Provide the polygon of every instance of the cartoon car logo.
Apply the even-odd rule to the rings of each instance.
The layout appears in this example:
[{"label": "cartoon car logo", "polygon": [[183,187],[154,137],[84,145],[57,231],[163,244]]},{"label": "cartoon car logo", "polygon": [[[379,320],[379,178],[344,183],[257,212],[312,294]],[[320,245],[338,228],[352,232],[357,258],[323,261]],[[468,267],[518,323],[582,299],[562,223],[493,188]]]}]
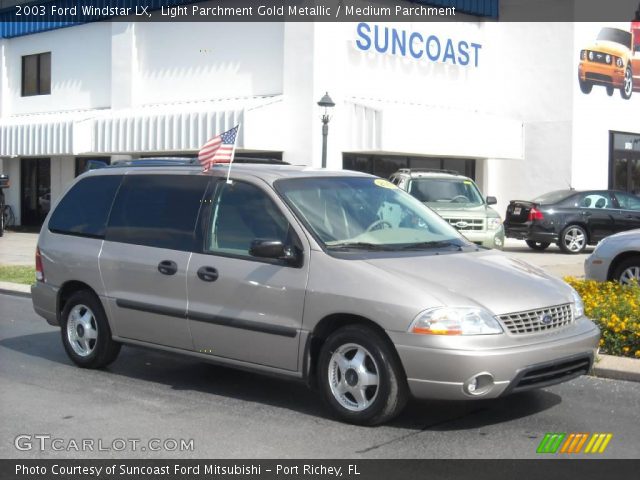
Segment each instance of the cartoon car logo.
[{"label": "cartoon car logo", "polygon": [[615,89],[619,89],[622,98],[629,99],[634,91],[640,91],[640,27],[633,21],[631,32],[616,28],[606,27],[601,29],[595,42],[580,51],[580,62],[578,70],[578,78],[581,91],[585,94],[591,93],[593,86],[598,85],[604,86],[608,95],[612,96]]}]

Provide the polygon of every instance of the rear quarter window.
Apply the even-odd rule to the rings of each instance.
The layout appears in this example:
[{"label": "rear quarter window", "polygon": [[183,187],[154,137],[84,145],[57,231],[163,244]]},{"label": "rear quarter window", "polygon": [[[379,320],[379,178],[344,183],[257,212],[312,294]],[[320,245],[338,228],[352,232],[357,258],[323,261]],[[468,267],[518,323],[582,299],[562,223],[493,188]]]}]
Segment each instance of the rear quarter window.
[{"label": "rear quarter window", "polygon": [[115,194],[120,184],[122,175],[101,175],[81,179],[70,189],[57,205],[49,220],[48,227],[51,232],[96,238],[104,238],[108,218]]}]

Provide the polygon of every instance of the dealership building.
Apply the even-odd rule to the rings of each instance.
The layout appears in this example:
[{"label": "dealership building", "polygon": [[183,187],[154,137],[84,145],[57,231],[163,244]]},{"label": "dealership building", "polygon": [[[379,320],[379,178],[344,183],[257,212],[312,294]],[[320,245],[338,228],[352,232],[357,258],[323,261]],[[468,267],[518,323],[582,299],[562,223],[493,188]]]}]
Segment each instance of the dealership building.
[{"label": "dealership building", "polygon": [[320,98],[328,92],[336,106],[330,109],[327,168],[360,170],[387,177],[400,167],[453,169],[474,178],[485,195],[496,196],[501,214],[510,199],[528,199],[551,190],[616,188],[640,194],[640,32],[623,60],[625,64],[636,61],[635,90],[628,99],[622,91],[595,84],[588,94],[581,90],[578,73],[582,50],[590,51],[603,27],[633,32],[632,16],[625,23],[515,23],[484,21],[510,2],[487,1],[470,2],[476,9],[460,10],[456,22],[254,22],[250,23],[98,21],[59,28],[55,25],[26,23],[2,24],[0,43],[0,171],[10,175],[12,185],[4,192],[19,225],[37,226],[71,181],[93,162],[157,156],[194,155],[209,138],[241,123],[236,155],[278,158],[293,164],[321,167],[322,145]]}]

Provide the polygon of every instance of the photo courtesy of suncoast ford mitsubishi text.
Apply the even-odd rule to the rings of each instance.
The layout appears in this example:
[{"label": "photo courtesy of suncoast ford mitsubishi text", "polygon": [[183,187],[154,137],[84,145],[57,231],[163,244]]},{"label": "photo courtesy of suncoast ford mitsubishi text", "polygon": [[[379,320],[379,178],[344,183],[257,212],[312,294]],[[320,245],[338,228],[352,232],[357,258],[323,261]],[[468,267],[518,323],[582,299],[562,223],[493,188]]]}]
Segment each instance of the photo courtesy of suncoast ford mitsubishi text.
[{"label": "photo courtesy of suncoast ford mitsubishi text", "polygon": [[590,372],[601,332],[586,316],[580,296],[567,284],[526,263],[472,243],[427,206],[387,180],[362,173],[283,165],[234,165],[227,183],[228,167],[215,167],[206,172],[189,161],[158,159],[98,169],[77,177],[43,223],[36,254],[37,281],[32,288],[33,307],[51,324],[60,326],[62,342],[69,357],[80,367],[101,369],[115,360],[122,344],[139,345],[193,356],[212,362],[297,379],[316,389],[337,417],[347,422],[369,425],[385,422],[399,414],[410,396],[420,399],[470,400],[492,398],[559,383]]}]

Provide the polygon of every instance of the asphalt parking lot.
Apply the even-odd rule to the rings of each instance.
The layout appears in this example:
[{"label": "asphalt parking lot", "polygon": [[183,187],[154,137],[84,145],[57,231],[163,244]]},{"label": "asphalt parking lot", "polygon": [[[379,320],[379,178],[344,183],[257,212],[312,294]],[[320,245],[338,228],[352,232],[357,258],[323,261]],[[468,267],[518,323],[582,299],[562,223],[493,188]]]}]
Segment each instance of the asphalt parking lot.
[{"label": "asphalt parking lot", "polygon": [[[568,383],[492,401],[474,403],[438,402],[412,402],[399,419],[388,425],[370,428],[345,425],[330,418],[317,395],[302,385],[207,364],[201,361],[125,346],[118,360],[105,371],[82,370],[72,365],[61,345],[59,331],[32,312],[30,299],[0,294],[0,458],[409,458],[535,458],[538,445],[546,432],[612,432],[613,438],[601,458],[637,458],[640,439],[640,383],[583,377]],[[32,450],[17,450],[14,443],[17,436],[41,434],[57,439],[62,451],[39,450],[39,441],[32,441]],[[151,439],[170,440],[193,440],[192,451],[151,451],[145,447]],[[79,452],[68,449],[71,441],[98,440],[111,450]],[[138,449],[113,450],[115,439],[139,440]]]}]

